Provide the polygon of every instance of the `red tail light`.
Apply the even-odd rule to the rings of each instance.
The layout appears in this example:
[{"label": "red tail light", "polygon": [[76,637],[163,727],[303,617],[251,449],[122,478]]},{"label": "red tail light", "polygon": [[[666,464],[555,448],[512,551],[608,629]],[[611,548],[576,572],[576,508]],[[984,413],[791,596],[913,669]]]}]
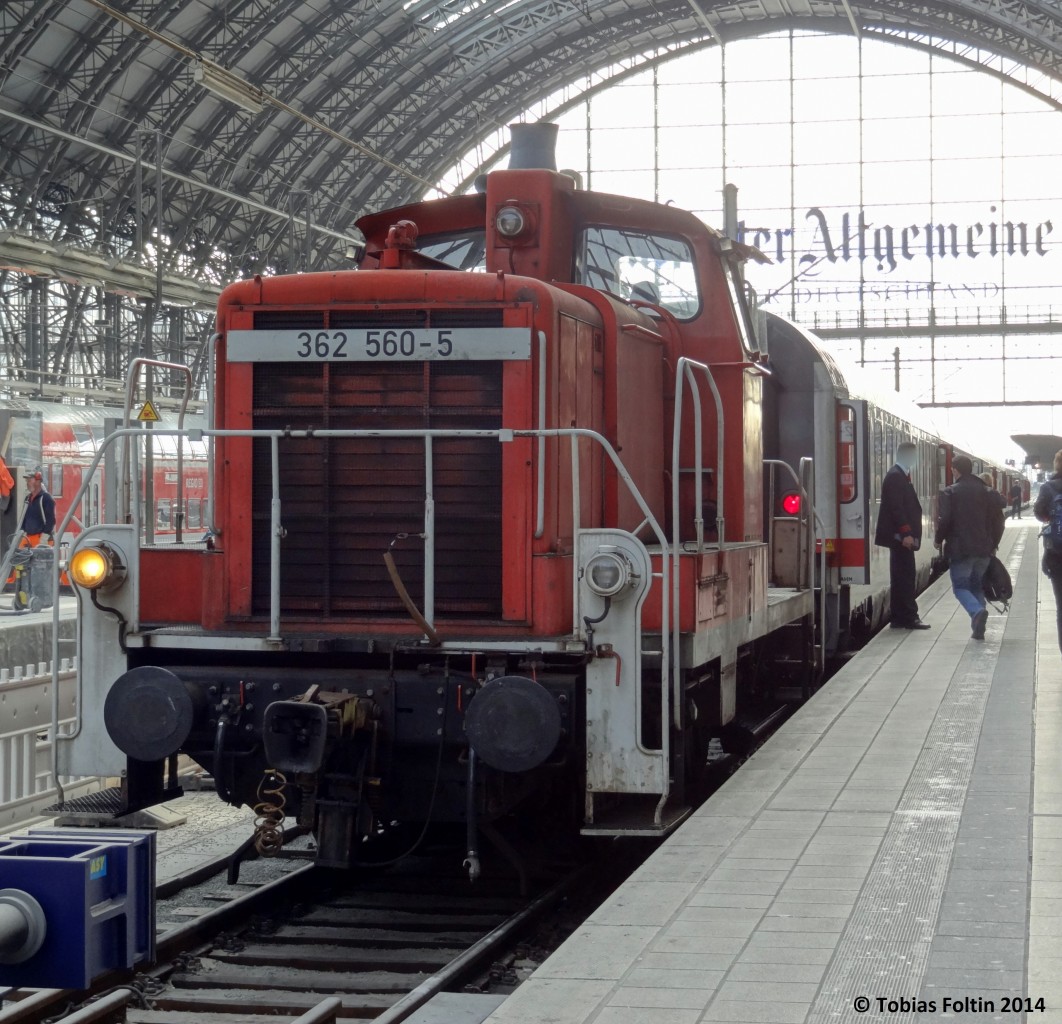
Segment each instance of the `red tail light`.
[{"label": "red tail light", "polygon": [[782,500],[782,508],[785,513],[791,515],[798,515],[801,510],[801,498],[799,494],[794,492],[785,495]]}]

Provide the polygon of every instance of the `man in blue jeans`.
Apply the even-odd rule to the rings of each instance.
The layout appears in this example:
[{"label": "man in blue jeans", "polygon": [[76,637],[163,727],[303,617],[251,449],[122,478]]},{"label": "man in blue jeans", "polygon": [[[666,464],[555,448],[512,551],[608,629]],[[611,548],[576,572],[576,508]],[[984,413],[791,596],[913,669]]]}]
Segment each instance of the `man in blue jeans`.
[{"label": "man in blue jeans", "polygon": [[983,576],[1003,534],[1004,526],[1003,512],[979,478],[973,475],[972,461],[960,454],[951,461],[956,481],[942,493],[935,542],[938,549],[943,544],[950,563],[950,575],[954,594],[971,617],[972,639],[983,640],[988,616],[987,605],[982,586]]}]

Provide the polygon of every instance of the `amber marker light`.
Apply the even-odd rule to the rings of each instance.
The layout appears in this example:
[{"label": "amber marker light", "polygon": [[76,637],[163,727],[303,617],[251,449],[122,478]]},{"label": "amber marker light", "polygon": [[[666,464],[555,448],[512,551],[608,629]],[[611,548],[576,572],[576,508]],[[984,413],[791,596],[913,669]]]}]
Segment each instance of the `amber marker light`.
[{"label": "amber marker light", "polygon": [[118,586],[125,580],[126,570],[119,553],[111,545],[100,544],[81,548],[71,556],[68,567],[68,575],[78,586],[90,590],[107,590]]}]

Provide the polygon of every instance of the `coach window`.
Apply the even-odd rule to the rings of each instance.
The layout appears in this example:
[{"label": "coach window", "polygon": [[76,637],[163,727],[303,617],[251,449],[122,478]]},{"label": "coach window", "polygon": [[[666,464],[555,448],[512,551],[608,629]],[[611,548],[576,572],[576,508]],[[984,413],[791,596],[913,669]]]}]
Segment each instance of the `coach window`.
[{"label": "coach window", "polygon": [[63,474],[61,465],[49,465],[44,468],[45,487],[53,497],[58,498],[63,496]]},{"label": "coach window", "polygon": [[839,485],[839,503],[846,504],[855,501],[858,496],[856,474],[856,435],[855,412],[852,407],[841,405],[838,410],[838,451]]},{"label": "coach window", "polygon": [[96,525],[100,521],[99,514],[100,489],[98,484],[94,483],[90,485],[87,496],[87,506],[85,509],[85,527]]},{"label": "coach window", "polygon": [[871,470],[872,496],[875,501],[880,499],[881,478],[884,472],[884,455],[883,426],[880,418],[874,417],[873,422],[872,472]]},{"label": "coach window", "polygon": [[94,443],[91,431],[87,425],[75,423],[71,425],[71,429],[78,448],[78,453],[81,458],[89,460],[96,454],[97,447]]}]

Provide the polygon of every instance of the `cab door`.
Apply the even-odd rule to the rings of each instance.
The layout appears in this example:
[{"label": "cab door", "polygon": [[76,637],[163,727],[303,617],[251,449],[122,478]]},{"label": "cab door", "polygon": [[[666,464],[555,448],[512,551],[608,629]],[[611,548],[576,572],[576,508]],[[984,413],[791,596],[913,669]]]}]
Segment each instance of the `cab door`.
[{"label": "cab door", "polygon": [[838,401],[837,410],[838,523],[839,527],[838,549],[835,553],[834,564],[838,566],[840,584],[866,584],[870,582],[870,548],[871,536],[867,410],[865,400],[846,399]]}]

